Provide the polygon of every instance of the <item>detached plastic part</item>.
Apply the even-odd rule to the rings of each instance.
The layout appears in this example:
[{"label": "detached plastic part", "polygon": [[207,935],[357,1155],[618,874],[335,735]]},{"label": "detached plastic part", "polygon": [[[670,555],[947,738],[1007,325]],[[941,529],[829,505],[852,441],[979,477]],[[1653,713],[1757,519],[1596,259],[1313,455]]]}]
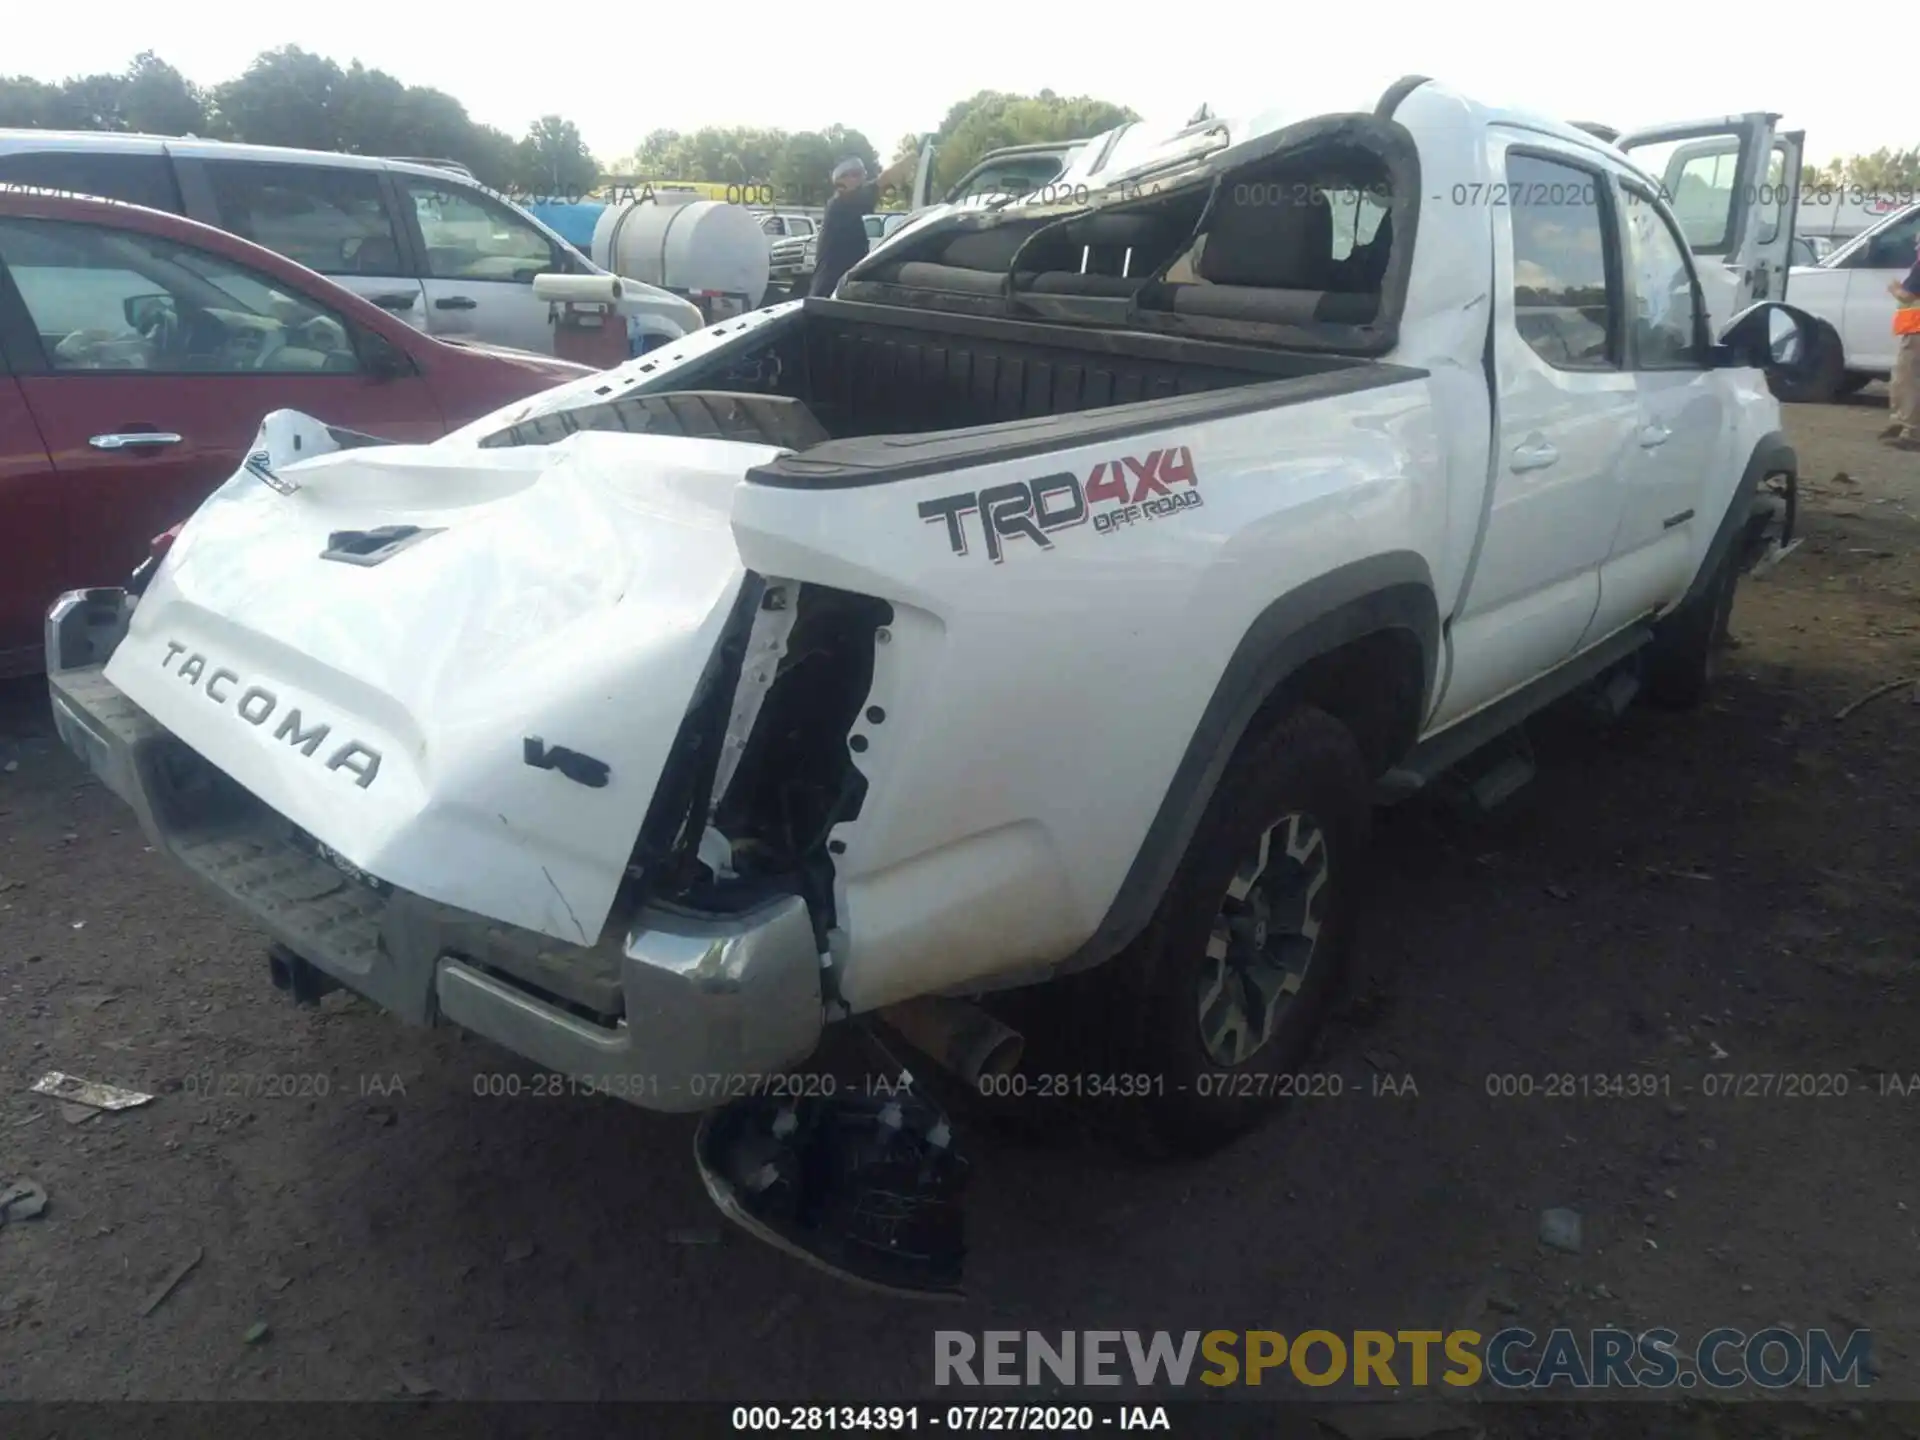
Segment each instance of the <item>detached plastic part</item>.
[{"label": "detached plastic part", "polygon": [[706,1115],[695,1139],[696,1160],[710,1196],[726,1216],[757,1237],[841,1279],[882,1293],[921,1298],[960,1299],[965,1246],[961,1202],[970,1167],[952,1148],[950,1123],[937,1106],[911,1092],[884,1096],[811,1097],[795,1100],[755,1096]]}]

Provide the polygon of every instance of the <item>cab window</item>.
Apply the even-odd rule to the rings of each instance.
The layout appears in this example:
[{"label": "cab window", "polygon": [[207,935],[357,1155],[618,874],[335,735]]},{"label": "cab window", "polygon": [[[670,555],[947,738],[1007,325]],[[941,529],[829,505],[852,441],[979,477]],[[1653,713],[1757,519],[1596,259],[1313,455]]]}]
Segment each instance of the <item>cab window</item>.
[{"label": "cab window", "polygon": [[1345,260],[1357,250],[1363,251],[1373,243],[1388,212],[1386,206],[1375,192],[1334,186],[1324,191],[1324,197],[1332,212],[1334,223],[1331,256],[1336,260]]},{"label": "cab window", "polygon": [[1545,362],[1559,369],[1615,369],[1621,294],[1609,260],[1607,234],[1609,199],[1607,180],[1593,171],[1538,156],[1514,153],[1507,158],[1507,195],[1513,248],[1514,322],[1521,337]]},{"label": "cab window", "polygon": [[341,316],[266,277],[214,254],[157,236],[78,223],[0,218],[0,256],[38,334],[48,367],[57,372],[259,373],[354,372],[359,366],[348,324]]},{"label": "cab window", "polygon": [[1693,274],[1684,245],[1653,199],[1630,186],[1624,187],[1622,227],[1626,237],[1625,254],[1633,291],[1632,331],[1637,369],[1692,368],[1699,366],[1700,317]]}]

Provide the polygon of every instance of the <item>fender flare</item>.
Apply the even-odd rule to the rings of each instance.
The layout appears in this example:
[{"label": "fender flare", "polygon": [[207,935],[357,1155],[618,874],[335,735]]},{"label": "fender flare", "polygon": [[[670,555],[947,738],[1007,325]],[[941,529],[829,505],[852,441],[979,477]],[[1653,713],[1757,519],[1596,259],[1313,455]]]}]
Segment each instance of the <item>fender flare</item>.
[{"label": "fender flare", "polygon": [[1254,619],[1225,666],[1123,881],[1100,924],[1073,954],[1047,968],[1049,976],[1070,974],[1100,965],[1132,942],[1147,925],[1178,868],[1228,764],[1261,707],[1306,663],[1367,635],[1394,630],[1409,631],[1418,639],[1422,658],[1421,717],[1430,706],[1442,644],[1438,605],[1427,561],[1412,551],[1393,551],[1339,567],[1278,597]]},{"label": "fender flare", "polygon": [[1768,475],[1783,474],[1798,476],[1797,454],[1781,431],[1770,431],[1758,440],[1693,580],[1675,611],[1694,602],[1707,591],[1721,564],[1746,528],[1761,481]]}]

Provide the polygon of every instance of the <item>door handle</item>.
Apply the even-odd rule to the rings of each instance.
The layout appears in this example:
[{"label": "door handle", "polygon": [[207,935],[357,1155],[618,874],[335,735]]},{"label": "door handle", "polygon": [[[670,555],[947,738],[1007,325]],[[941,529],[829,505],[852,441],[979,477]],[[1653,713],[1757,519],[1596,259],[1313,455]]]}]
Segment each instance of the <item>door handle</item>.
[{"label": "door handle", "polygon": [[1525,442],[1514,449],[1510,468],[1515,474],[1545,468],[1555,463],[1559,457],[1557,449],[1545,440]]},{"label": "door handle", "polygon": [[412,309],[416,297],[414,293],[390,293],[368,297],[371,303],[380,308],[392,311]]},{"label": "door handle", "polygon": [[161,446],[181,443],[183,438],[180,434],[160,432],[131,432],[102,434],[91,437],[88,443],[94,448],[107,451],[112,451],[143,446]]},{"label": "door handle", "polygon": [[1642,448],[1651,449],[1663,444],[1672,436],[1672,431],[1663,425],[1656,423],[1644,427],[1639,433],[1639,443]]},{"label": "door handle", "polygon": [[449,296],[440,298],[434,301],[435,308],[442,310],[472,310],[477,308],[477,301],[469,297],[463,296]]}]

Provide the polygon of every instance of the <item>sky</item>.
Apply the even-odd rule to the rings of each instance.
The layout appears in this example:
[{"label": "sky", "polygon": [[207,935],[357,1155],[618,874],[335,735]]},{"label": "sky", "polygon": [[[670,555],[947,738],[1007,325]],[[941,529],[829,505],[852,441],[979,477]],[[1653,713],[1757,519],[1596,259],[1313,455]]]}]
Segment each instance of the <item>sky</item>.
[{"label": "sky", "polygon": [[68,23],[54,6],[9,22],[0,71],[56,81],[75,74],[117,70],[149,47],[201,85],[237,75],[260,50],[291,44],[454,94],[476,119],[518,135],[545,112],[575,120],[593,153],[606,161],[631,152],[649,130],[726,124],[813,130],[837,122],[864,131],[884,158],[903,134],[934,129],[950,104],[981,89],[1091,95],[1131,106],[1149,120],[1183,121],[1203,101],[1219,113],[1369,109],[1388,82],[1411,72],[1442,80],[1482,102],[1626,128],[1756,109],[1781,112],[1784,126],[1806,130],[1808,159],[1920,144],[1920,117],[1906,110],[1895,75],[1856,74],[1850,65],[1801,65],[1781,49],[1792,27],[1740,22],[1718,5],[1634,0],[1580,7],[1500,0],[1476,8],[1389,0],[1295,8],[1160,8],[1138,0],[1113,8],[977,0],[965,6],[802,6],[719,0],[683,9],[654,0],[613,19],[607,12],[569,7],[527,12],[501,5],[467,15],[448,5],[338,0],[315,6],[91,0],[85,25]]}]

